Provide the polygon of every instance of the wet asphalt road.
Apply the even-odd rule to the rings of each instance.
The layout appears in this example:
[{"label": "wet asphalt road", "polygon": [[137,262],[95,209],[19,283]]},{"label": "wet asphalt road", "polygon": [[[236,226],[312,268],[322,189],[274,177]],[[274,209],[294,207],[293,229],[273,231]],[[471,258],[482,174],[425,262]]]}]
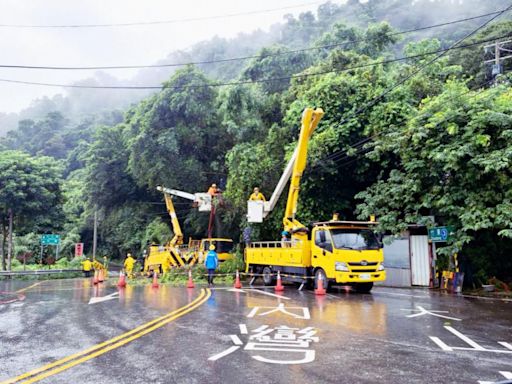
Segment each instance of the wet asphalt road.
[{"label": "wet asphalt road", "polygon": [[[244,289],[240,291],[220,288],[208,290],[167,287],[127,287],[119,293],[112,280],[96,289],[88,279],[43,281],[27,289],[34,281],[0,281],[0,346],[0,383],[57,361],[55,367],[47,367],[33,377],[43,383],[372,383],[473,383],[503,380],[510,373],[512,379],[512,302],[456,297],[418,289],[396,289],[377,287],[369,294],[348,293],[342,290],[319,297],[308,291],[300,292],[288,285],[280,299],[269,289]],[[101,349],[98,345],[172,312],[172,316],[142,327],[140,332],[118,338],[123,345],[107,344]],[[91,297],[104,297],[111,294],[112,300],[89,304]],[[92,347],[91,351],[62,363],[62,359]],[[188,309],[180,309],[190,303],[194,305]],[[453,318],[440,318],[432,314]]]}]

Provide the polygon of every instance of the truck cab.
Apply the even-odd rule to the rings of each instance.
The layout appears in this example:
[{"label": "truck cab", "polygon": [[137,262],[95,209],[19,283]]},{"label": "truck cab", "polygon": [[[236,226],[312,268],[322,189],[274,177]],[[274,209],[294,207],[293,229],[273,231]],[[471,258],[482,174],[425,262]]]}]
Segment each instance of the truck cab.
[{"label": "truck cab", "polygon": [[198,256],[199,262],[203,262],[206,255],[208,253],[210,244],[213,244],[217,253],[219,262],[222,262],[231,259],[233,256],[232,252],[234,244],[232,239],[222,238],[210,238],[206,239],[202,239]]},{"label": "truck cab", "polygon": [[311,263],[316,278],[318,274],[323,274],[322,278],[332,284],[346,284],[353,285],[358,291],[370,291],[374,282],[385,280],[386,274],[383,264],[384,259],[382,245],[371,227],[377,223],[373,222],[329,221],[314,224],[311,235]]}]

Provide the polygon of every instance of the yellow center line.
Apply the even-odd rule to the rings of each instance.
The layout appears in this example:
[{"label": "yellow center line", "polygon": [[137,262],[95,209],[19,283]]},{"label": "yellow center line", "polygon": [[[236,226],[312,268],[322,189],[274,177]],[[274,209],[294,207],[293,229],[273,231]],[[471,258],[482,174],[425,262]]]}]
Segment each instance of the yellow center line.
[{"label": "yellow center line", "polygon": [[38,368],[16,377],[0,383],[1,384],[9,384],[22,382],[25,383],[33,383],[63,371],[120,347],[149,333],[190,312],[206,302],[211,295],[210,289],[201,289],[200,295],[190,303],[178,309],[156,319],[142,325],[132,330],[104,342],[91,347],[81,352],[72,355],[42,367]]}]

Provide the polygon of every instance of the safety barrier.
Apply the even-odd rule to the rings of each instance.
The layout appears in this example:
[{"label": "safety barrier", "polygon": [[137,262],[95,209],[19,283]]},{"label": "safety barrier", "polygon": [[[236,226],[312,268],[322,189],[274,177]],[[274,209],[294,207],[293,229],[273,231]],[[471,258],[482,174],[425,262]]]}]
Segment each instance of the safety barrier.
[{"label": "safety barrier", "polygon": [[0,277],[3,276],[12,276],[33,275],[47,275],[52,274],[69,273],[73,273],[82,272],[82,270],[80,269],[49,269],[47,270],[37,270],[15,271],[0,271]]},{"label": "safety barrier", "polygon": [[[316,277],[312,276],[300,275],[295,274],[291,275],[291,274],[280,273],[280,277],[300,278],[305,279],[313,279]],[[249,272],[239,272],[240,275],[251,277],[263,277],[264,274],[253,273]],[[229,276],[236,277],[236,272],[231,273],[214,273],[213,276],[218,277],[222,277]],[[133,275],[135,277],[147,277],[148,275],[144,273],[138,272],[134,272]],[[173,272],[173,275],[188,275],[188,270],[183,272]],[[266,276],[272,276],[277,277],[278,273],[276,272],[274,273],[266,274]],[[203,276],[207,277],[208,275],[206,272],[201,274],[193,274],[196,276]]]}]

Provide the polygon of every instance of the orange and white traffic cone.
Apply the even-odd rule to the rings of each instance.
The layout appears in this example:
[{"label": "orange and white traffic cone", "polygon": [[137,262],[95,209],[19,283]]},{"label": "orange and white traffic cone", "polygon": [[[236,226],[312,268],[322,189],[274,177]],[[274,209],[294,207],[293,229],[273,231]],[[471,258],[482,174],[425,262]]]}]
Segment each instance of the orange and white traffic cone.
[{"label": "orange and white traffic cone", "polygon": [[235,289],[241,289],[242,287],[242,285],[240,279],[239,272],[237,269],[236,274],[236,276],[234,286]]},{"label": "orange and white traffic cone", "polygon": [[117,286],[120,288],[122,288],[126,287],[126,277],[122,270],[120,273],[119,278]]},{"label": "orange and white traffic cone", "polygon": [[158,274],[155,270],[153,273],[153,277],[152,288],[159,288],[158,278]]},{"label": "orange and white traffic cone", "polygon": [[100,269],[98,275],[98,282],[100,282],[100,283],[104,281],[104,274],[103,269]]},{"label": "orange and white traffic cone", "polygon": [[98,275],[98,271],[96,270],[94,271],[93,284],[95,284],[95,285],[99,283]]},{"label": "orange and white traffic cone", "polygon": [[277,283],[275,287],[275,291],[277,292],[281,292],[284,291],[284,285],[283,287],[281,278],[280,274],[280,271],[278,271],[277,274]]},{"label": "orange and white traffic cone", "polygon": [[321,272],[318,277],[317,286],[317,287],[314,291],[315,295],[326,295],[326,291],[323,285],[323,275]]},{"label": "orange and white traffic cone", "polygon": [[189,270],[188,277],[187,288],[194,288],[194,283],[192,278],[192,274],[191,270]]}]

